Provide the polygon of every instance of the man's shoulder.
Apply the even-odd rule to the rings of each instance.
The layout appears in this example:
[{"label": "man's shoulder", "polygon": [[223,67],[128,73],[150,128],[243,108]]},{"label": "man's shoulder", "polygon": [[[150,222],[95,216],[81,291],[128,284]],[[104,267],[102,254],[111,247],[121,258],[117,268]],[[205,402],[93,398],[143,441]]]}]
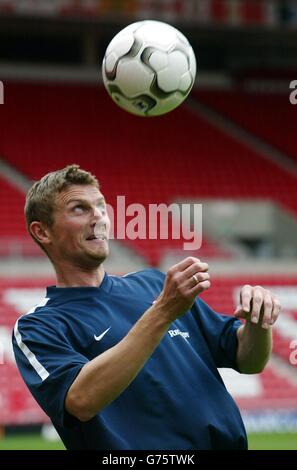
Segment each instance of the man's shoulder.
[{"label": "man's shoulder", "polygon": [[125,280],[133,282],[141,282],[146,281],[150,282],[155,281],[159,282],[161,281],[163,282],[165,278],[165,274],[161,271],[155,268],[148,268],[138,271],[134,271],[130,273],[124,274],[120,279]]},{"label": "man's shoulder", "polygon": [[16,320],[14,329],[20,327],[25,328],[29,328],[34,325],[34,326],[38,326],[42,329],[42,326],[47,326],[51,327],[56,320],[54,315],[57,310],[54,306],[51,305],[51,302],[46,302],[51,299],[44,299],[43,301],[34,307],[29,311],[22,315]]},{"label": "man's shoulder", "polygon": [[117,278],[120,285],[123,289],[127,288],[135,290],[135,289],[141,288],[147,289],[151,288],[155,291],[155,289],[160,290],[163,286],[165,274],[158,270],[154,268],[148,268],[142,270],[129,273],[123,275]]},{"label": "man's shoulder", "polygon": [[165,274],[157,269],[155,268],[148,268],[141,270],[128,273],[121,276],[122,279],[150,279],[162,279],[162,281],[165,277]]}]

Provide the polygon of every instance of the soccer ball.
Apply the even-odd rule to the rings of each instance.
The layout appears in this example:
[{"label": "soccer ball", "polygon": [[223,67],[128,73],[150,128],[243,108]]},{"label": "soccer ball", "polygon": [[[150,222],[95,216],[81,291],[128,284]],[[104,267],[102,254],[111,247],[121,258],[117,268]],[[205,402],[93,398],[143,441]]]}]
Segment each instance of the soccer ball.
[{"label": "soccer ball", "polygon": [[113,38],[106,51],[103,61],[102,69],[104,85],[112,98],[120,107],[131,113],[142,116],[156,116],[164,114],[179,106],[187,97],[193,86],[196,74],[196,59],[192,48],[185,36],[175,28],[163,22],[148,20],[134,23],[126,27]]}]

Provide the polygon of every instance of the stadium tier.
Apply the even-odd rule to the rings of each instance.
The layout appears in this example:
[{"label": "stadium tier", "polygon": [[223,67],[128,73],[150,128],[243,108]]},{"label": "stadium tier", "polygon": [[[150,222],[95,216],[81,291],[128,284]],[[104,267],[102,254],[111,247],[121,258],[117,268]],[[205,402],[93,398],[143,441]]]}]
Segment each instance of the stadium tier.
[{"label": "stadium tier", "polygon": [[[288,79],[288,87],[287,96],[283,93],[275,93],[269,92],[261,93],[237,91],[211,91],[201,90],[195,94],[199,101],[207,105],[233,121],[237,124],[285,154],[297,162],[296,129],[296,109],[290,102],[289,98],[290,92]],[[269,75],[265,78],[269,81]]]},{"label": "stadium tier", "polygon": [[[263,373],[251,376],[247,375],[240,376],[240,382],[237,378],[238,374],[231,375],[223,369],[222,374],[226,380],[226,384],[230,392],[234,397],[242,410],[261,410],[278,408],[288,410],[296,410],[297,382],[293,380],[296,366],[289,364],[290,346],[290,341],[296,337],[297,321],[297,308],[296,287],[297,279],[284,279],[280,282],[274,277],[256,277],[252,282],[272,287],[278,294],[281,300],[283,296],[290,297],[290,309],[285,309],[275,328],[276,334],[287,347],[286,352],[278,346],[279,342],[275,341],[273,359]],[[41,300],[45,293],[44,286],[53,283],[53,279],[29,279],[0,280],[0,344],[4,346],[5,353],[0,376],[0,425],[38,423],[47,422],[47,418],[36,404],[24,385],[15,365],[10,341],[12,328],[19,315],[28,312],[30,308]],[[238,278],[223,279],[215,278],[212,282],[212,288],[203,294],[203,298],[216,310],[229,314],[234,311],[239,288],[246,280]],[[275,365],[275,358],[280,357],[286,364],[286,371],[284,375]]]},{"label": "stadium tier", "polygon": [[[37,179],[45,173],[74,162],[95,173],[101,182],[103,192],[112,206],[116,208],[116,195],[126,195],[126,205],[137,202],[146,206],[152,203],[170,203],[180,200],[199,201],[205,198],[257,198],[268,199],[283,205],[297,213],[296,178],[263,158],[245,145],[218,130],[203,117],[189,110],[186,105],[161,118],[143,119],[130,115],[116,107],[102,87],[71,84],[46,84],[10,82],[6,84],[5,116],[0,109],[0,124],[2,131],[0,146],[0,155],[21,173],[31,179]],[[165,250],[181,248],[181,243],[170,239],[159,242],[155,240],[134,240],[128,243],[152,265],[159,263]],[[228,258],[231,254],[204,237],[200,256]],[[6,208],[6,232],[23,235],[23,229],[16,227],[9,217],[12,213],[8,204]],[[278,133],[270,131],[272,135],[288,134],[283,125]],[[19,109],[28,110],[25,120]],[[232,100],[231,109],[238,107]]]},{"label": "stadium tier", "polygon": [[24,193],[15,186],[2,177],[0,175],[0,200],[5,202],[5,204],[1,204],[0,211],[1,224],[0,233],[0,256],[44,256],[40,249],[36,245],[28,234],[26,229],[24,213]]},{"label": "stadium tier", "polygon": [[5,202],[5,204],[2,203],[0,207],[1,229],[1,237],[11,237],[13,234],[21,236],[26,236],[26,228],[24,222],[24,197],[23,193],[16,188],[16,187],[0,176],[0,200]]},{"label": "stadium tier", "polygon": [[13,364],[6,364],[0,368],[5,369],[5,373],[0,375],[1,402],[0,421],[0,425],[30,425],[35,424],[48,423],[49,419],[37,405],[29,391],[26,388],[15,365]]},{"label": "stadium tier", "polygon": [[49,421],[47,417],[37,405],[32,396],[25,386],[16,367],[11,344],[11,339],[12,329],[15,322],[20,313],[24,313],[43,296],[44,290],[36,288],[36,281],[23,279],[21,280],[6,281],[1,278],[0,283],[0,369],[0,425],[16,425],[46,423]]}]

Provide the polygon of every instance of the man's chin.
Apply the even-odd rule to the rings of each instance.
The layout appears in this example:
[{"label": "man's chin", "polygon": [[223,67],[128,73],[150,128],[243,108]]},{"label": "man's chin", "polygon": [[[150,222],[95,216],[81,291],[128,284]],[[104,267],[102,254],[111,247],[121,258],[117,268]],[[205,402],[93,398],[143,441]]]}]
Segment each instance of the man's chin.
[{"label": "man's chin", "polygon": [[88,250],[88,258],[100,264],[108,257],[109,253],[109,249],[108,247],[104,248],[106,249]]}]

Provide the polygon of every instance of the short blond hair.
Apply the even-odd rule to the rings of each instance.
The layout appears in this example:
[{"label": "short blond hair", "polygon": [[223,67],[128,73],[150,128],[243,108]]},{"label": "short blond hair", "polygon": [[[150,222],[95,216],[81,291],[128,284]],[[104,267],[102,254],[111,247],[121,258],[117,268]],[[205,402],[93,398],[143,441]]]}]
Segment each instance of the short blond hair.
[{"label": "short blond hair", "polygon": [[93,185],[100,189],[99,183],[96,177],[89,172],[80,168],[77,164],[67,165],[65,168],[47,174],[38,181],[34,183],[32,187],[28,190],[26,197],[25,210],[25,214],[27,229],[32,237],[40,247],[44,250],[43,246],[36,239],[32,234],[30,230],[30,224],[34,221],[40,221],[49,227],[53,225],[54,219],[53,214],[55,206],[55,202],[56,196],[67,188],[73,185]]}]

